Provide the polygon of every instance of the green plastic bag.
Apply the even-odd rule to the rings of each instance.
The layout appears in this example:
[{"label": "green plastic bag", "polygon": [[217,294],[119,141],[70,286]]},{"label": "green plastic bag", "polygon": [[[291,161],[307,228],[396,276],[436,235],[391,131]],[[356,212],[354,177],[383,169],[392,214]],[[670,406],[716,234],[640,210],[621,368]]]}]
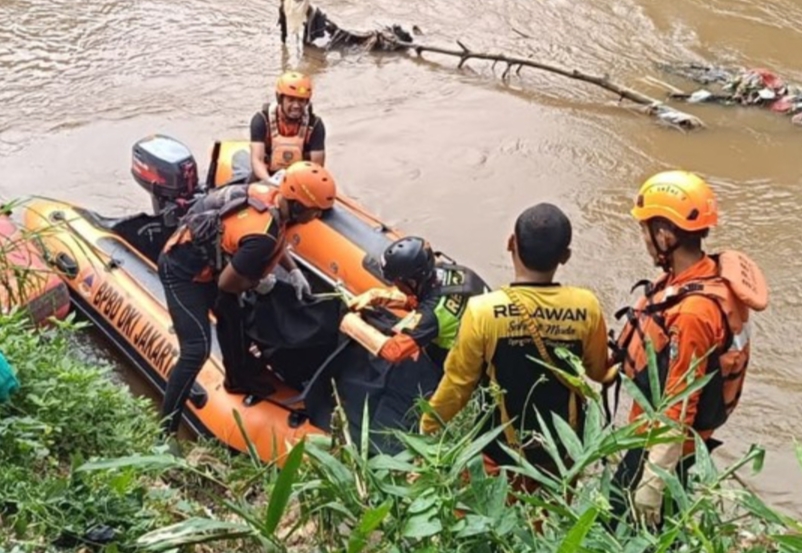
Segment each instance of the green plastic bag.
[{"label": "green plastic bag", "polygon": [[12,394],[19,389],[19,382],[12,368],[4,356],[0,351],[0,404],[7,402]]}]

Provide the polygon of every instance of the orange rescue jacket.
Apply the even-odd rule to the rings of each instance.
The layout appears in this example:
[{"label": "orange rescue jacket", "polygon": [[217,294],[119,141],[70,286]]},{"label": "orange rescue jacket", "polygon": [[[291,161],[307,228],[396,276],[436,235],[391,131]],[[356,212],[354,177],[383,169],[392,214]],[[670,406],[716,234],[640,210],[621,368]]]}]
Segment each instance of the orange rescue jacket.
[{"label": "orange rescue jacket", "polygon": [[270,273],[283,254],[286,240],[285,225],[281,220],[275,201],[279,189],[262,184],[229,185],[213,190],[191,207],[181,221],[178,228],[165,245],[164,250],[167,254],[176,245],[188,243],[201,252],[209,264],[193,279],[200,282],[210,282],[223,268],[227,259],[236,253],[241,239],[247,235],[266,233],[274,221],[279,221],[280,230],[275,249],[264,275]]},{"label": "orange rescue jacket", "polygon": [[[737,405],[740,398],[750,356],[749,310],[762,311],[768,305],[768,291],[764,276],[758,266],[744,254],[734,251],[726,251],[718,255],[709,256],[716,266],[711,274],[676,285],[670,284],[667,274],[653,282],[639,282],[636,286],[645,284],[645,295],[632,307],[618,312],[616,317],[626,314],[627,321],[614,348],[617,361],[621,361],[623,372],[634,382],[647,398],[651,398],[645,342],[650,339],[655,351],[661,390],[676,393],[672,388],[678,379],[676,370],[670,375],[672,360],[677,356],[681,341],[673,336],[672,322],[677,318],[688,298],[700,296],[713,302],[721,316],[719,326],[723,325],[720,342],[716,344],[706,363],[706,372],[715,374],[700,393],[693,420],[687,421],[704,439],[712,435],[712,431],[724,424]],[[629,420],[633,420],[643,412],[640,405],[634,402]],[[686,366],[677,368],[683,374],[690,368]],[[712,326],[718,323],[709,321]]]},{"label": "orange rescue jacket", "polygon": [[263,107],[262,114],[266,123],[266,133],[265,140],[268,171],[273,174],[282,169],[286,169],[295,162],[303,160],[303,150],[305,145],[311,137],[312,130],[310,113],[308,108],[305,112],[296,134],[289,136],[282,134],[280,129],[277,103],[275,102]]}]

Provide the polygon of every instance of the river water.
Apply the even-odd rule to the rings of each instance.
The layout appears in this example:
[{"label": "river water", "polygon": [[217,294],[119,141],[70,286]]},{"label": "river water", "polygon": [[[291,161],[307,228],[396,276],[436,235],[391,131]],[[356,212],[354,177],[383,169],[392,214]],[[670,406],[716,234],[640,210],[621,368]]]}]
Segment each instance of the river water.
[{"label": "river water", "polygon": [[[797,422],[802,416],[800,372],[802,321],[802,286],[799,277],[802,236],[794,232],[802,168],[797,157],[801,130],[781,116],[754,109],[678,106],[701,117],[709,128],[687,134],[660,126],[600,88],[529,69],[503,83],[489,62],[473,61],[457,71],[455,58],[432,54],[422,56],[309,52],[296,66],[314,76],[316,109],[328,125],[327,162],[344,191],[405,232],[422,234],[458,260],[472,266],[496,286],[512,274],[505,241],[521,208],[540,201],[555,202],[569,214],[575,227],[574,255],[558,279],[595,289],[614,328],[613,311],[630,300],[629,287],[637,279],[655,275],[628,209],[638,185],[652,172],[677,167],[697,171],[711,181],[720,198],[721,226],[713,232],[709,248],[734,247],[749,253],[765,270],[772,292],[770,308],[756,317],[754,356],[742,404],[719,435],[726,443],[715,455],[720,464],[732,461],[754,443],[767,447],[768,457],[762,475],[740,474],[771,503],[786,512],[802,515],[802,470],[795,458],[792,439],[802,434]],[[72,200],[111,215],[149,208],[149,200],[129,177],[130,146],[152,131],[169,134],[189,145],[204,170],[212,141],[219,138],[247,138],[249,118],[270,95],[276,76],[295,59],[282,51],[276,24],[277,1],[173,0],[0,0],[0,197],[5,200],[32,193]],[[728,0],[657,2],[642,0],[479,0],[419,2],[331,0],[320,6],[336,21],[352,29],[371,29],[384,24],[419,25],[422,43],[454,47],[458,38],[475,51],[505,52],[602,75],[659,98],[664,92],[641,80],[649,74],[692,90],[696,85],[660,74],[654,62],[693,61],[770,67],[792,81],[801,82],[802,4],[789,0]]]}]

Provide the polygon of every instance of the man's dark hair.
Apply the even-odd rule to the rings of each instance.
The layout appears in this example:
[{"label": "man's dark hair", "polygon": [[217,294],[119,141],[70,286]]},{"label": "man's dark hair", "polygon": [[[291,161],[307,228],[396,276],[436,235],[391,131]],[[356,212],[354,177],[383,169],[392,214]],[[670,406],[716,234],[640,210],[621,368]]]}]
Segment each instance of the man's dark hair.
[{"label": "man's dark hair", "polygon": [[540,203],[523,211],[516,220],[514,233],[519,256],[525,267],[530,270],[544,272],[554,270],[571,244],[572,234],[572,228],[569,218],[557,207],[548,203]]},{"label": "man's dark hair", "polygon": [[677,240],[677,247],[692,251],[700,251],[702,248],[702,240],[707,237],[709,233],[709,229],[691,232],[681,229],[667,219],[662,217],[655,217],[648,222],[654,233],[663,228],[673,233]]}]

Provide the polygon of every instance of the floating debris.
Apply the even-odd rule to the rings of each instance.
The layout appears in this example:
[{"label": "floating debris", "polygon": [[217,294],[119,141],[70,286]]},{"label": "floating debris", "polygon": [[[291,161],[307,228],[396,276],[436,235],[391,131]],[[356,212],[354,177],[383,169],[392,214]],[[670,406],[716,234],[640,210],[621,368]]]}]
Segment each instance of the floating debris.
[{"label": "floating debris", "polygon": [[[370,31],[353,31],[342,28],[317,7],[308,2],[298,2],[290,0],[290,7],[285,8],[285,2],[280,2],[278,24],[281,30],[281,41],[286,44],[288,36],[296,32],[300,32],[296,13],[299,8],[295,4],[301,4],[300,9],[306,9],[306,15],[303,25],[302,37],[303,44],[327,50],[346,49],[355,49],[363,51],[392,51],[405,50],[409,48],[403,44],[413,42],[412,34],[397,24]],[[414,34],[420,34],[420,29],[416,25],[413,29]]]},{"label": "floating debris", "polygon": [[692,103],[715,103],[723,105],[757,106],[790,116],[793,124],[802,124],[802,88],[788,83],[773,71],[765,68],[732,68],[688,63],[686,64],[658,64],[659,68],[664,71],[704,85],[718,85],[718,90],[712,91],[705,88],[688,93],[672,91],[668,93],[669,98]]}]

